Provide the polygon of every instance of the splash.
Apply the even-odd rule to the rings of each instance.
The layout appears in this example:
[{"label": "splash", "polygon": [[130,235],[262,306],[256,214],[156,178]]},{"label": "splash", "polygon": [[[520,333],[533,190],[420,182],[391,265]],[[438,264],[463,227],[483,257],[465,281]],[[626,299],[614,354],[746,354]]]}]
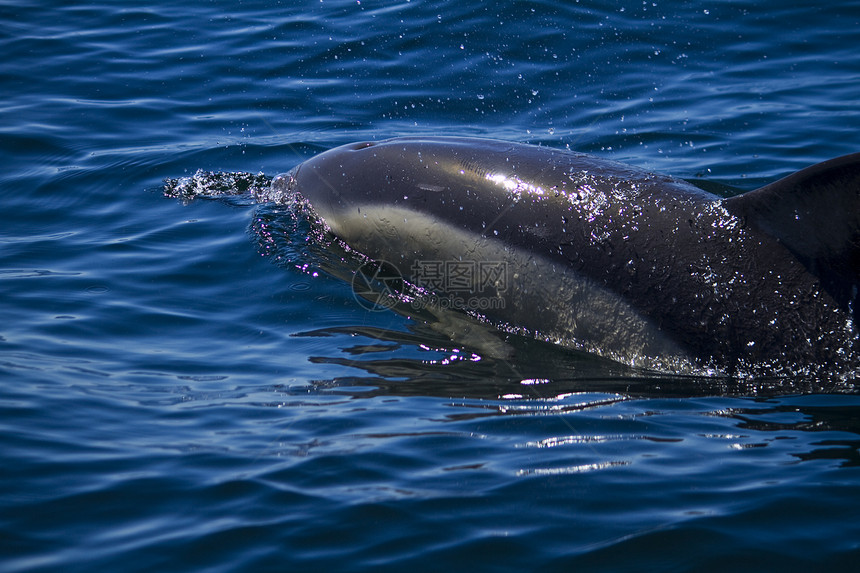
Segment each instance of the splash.
[{"label": "splash", "polygon": [[166,197],[176,198],[188,201],[198,198],[219,198],[227,196],[241,196],[245,195],[257,202],[269,192],[272,178],[261,173],[255,174],[247,172],[217,172],[198,170],[191,176],[165,179],[164,183],[163,192]]}]

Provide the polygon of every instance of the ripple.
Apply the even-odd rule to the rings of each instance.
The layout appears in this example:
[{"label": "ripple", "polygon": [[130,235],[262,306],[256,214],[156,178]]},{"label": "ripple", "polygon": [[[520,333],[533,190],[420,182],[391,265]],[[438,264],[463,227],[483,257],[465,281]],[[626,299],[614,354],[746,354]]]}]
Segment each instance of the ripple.
[{"label": "ripple", "polygon": [[163,181],[208,173],[280,174],[317,152],[354,141],[427,133],[487,136],[589,152],[735,193],[825,159],[857,151],[859,15],[855,6],[715,3],[613,5],[551,2],[306,2],[275,4],[251,0],[240,4],[155,2],[142,7],[31,4],[24,9],[1,8],[3,152],[0,270],[0,436],[3,473],[0,569],[11,571],[461,570],[466,563],[497,570],[720,569],[852,570],[857,555],[858,397],[823,393],[821,386],[767,387],[729,380],[653,377],[509,333],[453,341],[424,313],[366,312],[352,296],[347,252],[313,247],[313,229],[284,206],[255,207],[238,198],[182,202],[162,198]]}]

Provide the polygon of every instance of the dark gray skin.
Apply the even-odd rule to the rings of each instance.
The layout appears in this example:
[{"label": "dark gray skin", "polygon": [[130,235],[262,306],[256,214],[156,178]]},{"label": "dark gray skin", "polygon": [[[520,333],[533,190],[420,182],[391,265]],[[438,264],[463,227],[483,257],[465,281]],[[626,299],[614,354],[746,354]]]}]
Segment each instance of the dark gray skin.
[{"label": "dark gray skin", "polygon": [[788,375],[833,373],[854,378],[859,363],[857,294],[860,281],[860,153],[816,165],[762,188],[730,199],[716,197],[684,181],[574,152],[491,140],[439,137],[413,137],[347,145],[319,154],[273,182],[273,187],[298,191],[337,237],[367,256],[393,262],[408,279],[416,261],[501,257],[509,267],[508,281],[490,294],[503,298],[503,306],[479,313],[492,323],[639,366],[675,372],[741,375]]}]

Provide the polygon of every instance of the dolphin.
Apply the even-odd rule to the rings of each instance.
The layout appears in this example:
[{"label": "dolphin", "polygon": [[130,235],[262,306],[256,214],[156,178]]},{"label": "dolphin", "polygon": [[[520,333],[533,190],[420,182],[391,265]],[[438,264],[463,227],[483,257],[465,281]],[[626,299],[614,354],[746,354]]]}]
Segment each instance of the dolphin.
[{"label": "dolphin", "polygon": [[344,145],[317,155],[271,181],[274,192],[299,196],[335,237],[367,257],[392,264],[419,292],[439,300],[459,300],[463,310],[501,330],[526,334],[637,367],[664,372],[748,377],[835,374],[854,378],[860,364],[857,297],[860,284],[860,152],[817,164],[756,190],[724,199],[684,181],[582,153],[497,140],[450,137],[402,137]]}]

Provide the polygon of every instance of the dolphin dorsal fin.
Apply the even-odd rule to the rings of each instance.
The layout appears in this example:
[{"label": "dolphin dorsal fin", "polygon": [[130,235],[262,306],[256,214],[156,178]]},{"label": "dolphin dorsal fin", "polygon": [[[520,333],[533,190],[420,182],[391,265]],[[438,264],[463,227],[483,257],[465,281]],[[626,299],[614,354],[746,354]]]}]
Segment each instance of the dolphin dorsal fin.
[{"label": "dolphin dorsal fin", "polygon": [[774,236],[793,252],[810,271],[820,277],[831,292],[844,303],[855,299],[860,279],[860,153],[854,153],[814,165],[753,191],[725,200],[724,204],[729,211],[745,218],[747,222]]}]

